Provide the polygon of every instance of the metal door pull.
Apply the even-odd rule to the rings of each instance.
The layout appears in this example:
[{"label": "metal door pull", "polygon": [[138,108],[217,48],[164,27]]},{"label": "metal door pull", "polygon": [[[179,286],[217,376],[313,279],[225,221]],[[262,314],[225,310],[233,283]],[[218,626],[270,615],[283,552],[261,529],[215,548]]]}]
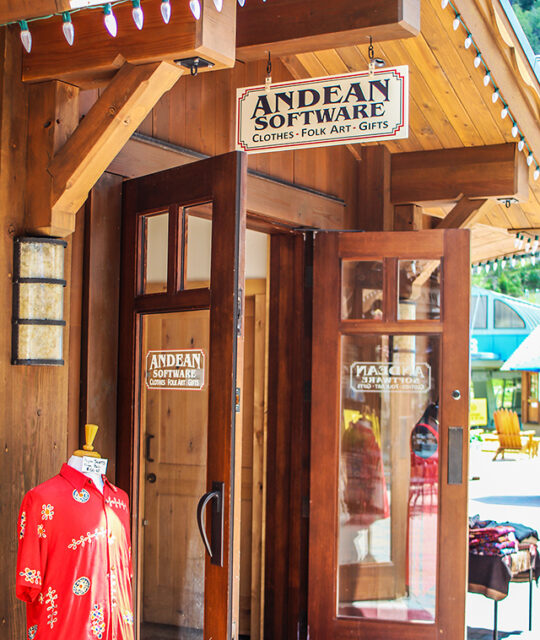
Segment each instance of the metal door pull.
[{"label": "metal door pull", "polygon": [[[224,519],[223,498],[224,482],[212,482],[212,490],[204,494],[200,499],[197,508],[197,521],[200,534],[206,549],[211,559],[211,563],[219,566],[223,566],[223,529]],[[211,541],[209,541],[206,532],[205,519],[204,517],[207,505],[212,501]]]},{"label": "metal door pull", "polygon": [[151,456],[150,453],[151,441],[155,436],[151,434],[147,434],[146,437],[146,450],[145,455],[146,461],[150,462],[154,462],[154,460]]}]

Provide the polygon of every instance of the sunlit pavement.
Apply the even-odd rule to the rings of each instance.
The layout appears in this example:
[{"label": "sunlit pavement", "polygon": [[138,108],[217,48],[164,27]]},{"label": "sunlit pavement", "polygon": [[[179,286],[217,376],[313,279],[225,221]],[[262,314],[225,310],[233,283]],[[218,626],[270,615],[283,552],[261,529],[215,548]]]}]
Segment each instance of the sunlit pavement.
[{"label": "sunlit pavement", "polygon": [[[469,515],[479,514],[482,519],[522,523],[540,531],[540,456],[530,460],[526,455],[506,453],[505,460],[492,461],[494,452],[478,451],[473,444],[470,463],[469,477],[480,477],[469,482]],[[515,638],[523,640],[538,640],[540,636],[540,591],[534,584],[533,589],[533,630],[528,632],[529,606],[529,583],[510,583],[508,597],[498,603],[498,639]],[[478,594],[467,594],[467,614],[468,640],[493,640],[494,601]]]}]

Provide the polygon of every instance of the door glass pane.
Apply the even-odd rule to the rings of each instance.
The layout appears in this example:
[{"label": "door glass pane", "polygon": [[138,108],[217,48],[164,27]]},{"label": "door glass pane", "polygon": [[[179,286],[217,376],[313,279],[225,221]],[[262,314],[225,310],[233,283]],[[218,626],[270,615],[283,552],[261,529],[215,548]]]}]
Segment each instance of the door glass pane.
[{"label": "door glass pane", "polygon": [[145,248],[143,267],[143,293],[147,294],[152,293],[160,293],[167,290],[168,252],[168,233],[169,215],[168,212],[143,217]]},{"label": "door glass pane", "polygon": [[343,261],[342,266],[342,319],[382,319],[383,311],[383,261]]},{"label": "door glass pane", "polygon": [[197,528],[196,513],[198,500],[206,491],[207,474],[206,465],[207,455],[209,310],[193,311],[143,316],[143,351],[141,359],[141,466],[140,489],[144,508],[141,544],[142,570],[141,635],[142,640],[173,638],[183,640],[203,638],[205,551]]},{"label": "door glass pane", "polygon": [[438,422],[437,417],[439,354],[439,338],[431,336],[376,336],[364,335],[342,337],[341,425],[339,475],[338,615],[387,620],[434,622],[435,616],[437,549],[438,461]]},{"label": "door glass pane", "polygon": [[441,299],[441,264],[439,260],[399,260],[398,283],[399,289],[398,320],[440,319]]},{"label": "door glass pane", "polygon": [[184,255],[185,259],[184,271],[185,275],[184,282],[184,289],[205,288],[210,286],[211,260],[212,236],[212,222],[211,218],[212,206],[210,202],[209,204],[185,208],[186,239]]}]

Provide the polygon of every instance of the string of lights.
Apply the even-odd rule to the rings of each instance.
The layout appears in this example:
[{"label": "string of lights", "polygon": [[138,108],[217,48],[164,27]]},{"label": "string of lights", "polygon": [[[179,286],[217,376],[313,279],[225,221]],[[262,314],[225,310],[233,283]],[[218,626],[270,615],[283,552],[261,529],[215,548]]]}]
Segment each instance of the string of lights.
[{"label": "string of lights", "polygon": [[441,6],[443,10],[449,7],[453,10],[455,16],[452,25],[455,32],[462,26],[466,32],[466,37],[464,41],[465,50],[473,47],[476,52],[473,63],[475,68],[483,67],[484,70],[483,83],[486,88],[491,84],[493,90],[491,98],[494,104],[500,100],[502,105],[501,117],[504,120],[507,116],[512,124],[511,133],[514,138],[519,137],[518,146],[518,150],[526,152],[527,165],[530,166],[535,162],[535,168],[533,173],[533,177],[536,182],[540,176],[540,164],[534,156],[533,152],[520,129],[516,120],[512,114],[508,105],[501,95],[500,89],[493,78],[491,72],[483,58],[480,50],[457,8],[451,0],[441,0]]},{"label": "string of lights", "polygon": [[528,264],[535,265],[537,260],[540,258],[540,254],[536,253],[532,253],[527,255],[523,254],[511,254],[498,259],[493,260],[481,261],[472,265],[472,270],[473,274],[480,274],[485,270],[486,274],[491,272],[496,273],[499,269],[504,271],[507,266],[514,268],[520,266],[522,267]]},{"label": "string of lights", "polygon": [[[103,15],[104,25],[110,35],[116,38],[118,31],[118,23],[113,9],[119,5],[132,4],[132,17],[137,29],[141,30],[144,25],[144,14],[141,4],[141,0],[116,0],[106,3],[72,9],[71,10],[28,19],[2,23],[0,27],[18,23],[20,30],[20,37],[25,50],[30,53],[32,46],[32,35],[30,29],[30,24],[37,21],[52,19],[59,16],[62,20],[62,31],[67,42],[71,47],[75,40],[75,30],[72,19],[72,15],[84,11],[101,11]],[[160,8],[163,21],[168,24],[171,18],[172,12],[171,0],[161,0]],[[181,0],[188,1],[191,12],[197,21],[201,16],[201,0]],[[223,0],[213,0],[216,10],[221,13],[223,6]],[[246,0],[238,0],[239,5],[243,7]]]}]

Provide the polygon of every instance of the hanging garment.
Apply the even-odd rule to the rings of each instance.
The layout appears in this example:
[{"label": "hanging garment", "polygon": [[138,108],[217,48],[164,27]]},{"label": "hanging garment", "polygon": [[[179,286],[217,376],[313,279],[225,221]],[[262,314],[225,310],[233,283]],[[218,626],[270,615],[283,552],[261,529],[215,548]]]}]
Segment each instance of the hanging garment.
[{"label": "hanging garment", "polygon": [[133,626],[131,579],[130,516],[127,494],[110,483],[104,475],[103,495],[98,491],[90,479],[80,472],[64,463],[60,474],[29,491],[24,497],[19,516],[18,527],[19,546],[17,564],[16,596],[27,603],[27,640],[133,640]]}]

